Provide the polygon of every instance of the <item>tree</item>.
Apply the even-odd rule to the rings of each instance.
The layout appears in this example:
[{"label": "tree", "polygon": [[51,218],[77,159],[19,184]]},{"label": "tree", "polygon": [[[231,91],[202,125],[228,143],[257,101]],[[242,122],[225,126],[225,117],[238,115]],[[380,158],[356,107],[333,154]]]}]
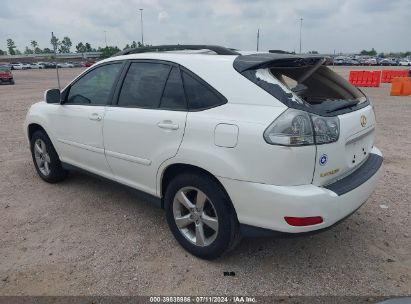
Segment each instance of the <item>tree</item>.
[{"label": "tree", "polygon": [[85,43],[85,52],[92,52],[93,50],[90,44],[89,43]]},{"label": "tree", "polygon": [[117,46],[107,46],[109,47],[102,48],[100,49],[101,53],[101,58],[107,58],[121,51],[120,50]]},{"label": "tree", "polygon": [[128,45],[127,43],[126,46],[122,49],[125,50],[130,48],[130,47],[129,43]]},{"label": "tree", "polygon": [[61,44],[59,40],[56,36],[53,35],[53,36],[50,41],[50,42],[53,47],[53,49],[57,50],[60,44]]},{"label": "tree", "polygon": [[17,49],[15,51],[16,56],[17,55],[21,55],[21,51]]},{"label": "tree", "polygon": [[67,37],[64,37],[60,44],[59,52],[62,53],[70,53],[70,49],[72,45],[72,43],[69,37],[65,36]]},{"label": "tree", "polygon": [[48,54],[53,53],[53,50],[52,50],[48,48],[44,48],[42,51],[42,53]]},{"label": "tree", "polygon": [[11,55],[15,55],[16,53],[15,48],[16,50],[16,48],[15,44],[13,40],[9,38],[8,40],[7,38],[7,43],[8,53]]},{"label": "tree", "polygon": [[25,48],[24,54],[33,54],[33,50],[31,49],[27,46]]},{"label": "tree", "polygon": [[77,44],[75,48],[76,48],[76,52],[79,53],[84,53],[86,49],[84,44],[81,42]]},{"label": "tree", "polygon": [[374,56],[377,55],[377,52],[373,47],[371,51],[363,50],[359,53],[362,55]]},{"label": "tree", "polygon": [[136,41],[133,41],[130,47],[133,48],[137,48],[137,44]]},{"label": "tree", "polygon": [[308,54],[319,54],[318,51],[309,51]]},{"label": "tree", "polygon": [[38,47],[38,43],[34,40],[33,39],[30,43],[34,50],[36,47]]},{"label": "tree", "polygon": [[0,55],[7,55],[7,52],[4,51],[0,49]]}]

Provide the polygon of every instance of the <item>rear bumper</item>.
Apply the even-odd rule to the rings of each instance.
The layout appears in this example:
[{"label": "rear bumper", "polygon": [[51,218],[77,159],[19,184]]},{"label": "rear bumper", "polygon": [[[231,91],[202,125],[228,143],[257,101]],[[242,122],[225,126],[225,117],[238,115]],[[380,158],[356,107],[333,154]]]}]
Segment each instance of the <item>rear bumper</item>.
[{"label": "rear bumper", "polygon": [[[361,171],[365,174],[368,169],[361,170],[367,162],[362,165],[359,169],[349,176],[334,184],[324,187],[319,187],[314,185],[286,186],[279,186],[240,181],[224,178],[219,178],[229,195],[237,212],[238,219],[241,224],[287,233],[299,233],[323,229],[331,226],[348,216],[360,207],[370,196],[376,187],[379,174],[382,168],[382,156],[380,151],[374,147],[369,156],[381,160],[378,164],[373,162],[374,166],[372,173],[365,177],[361,175],[359,180],[358,176]],[[304,217],[320,216],[324,219],[322,223],[310,226],[297,227],[288,225],[284,219],[285,216]]]}]

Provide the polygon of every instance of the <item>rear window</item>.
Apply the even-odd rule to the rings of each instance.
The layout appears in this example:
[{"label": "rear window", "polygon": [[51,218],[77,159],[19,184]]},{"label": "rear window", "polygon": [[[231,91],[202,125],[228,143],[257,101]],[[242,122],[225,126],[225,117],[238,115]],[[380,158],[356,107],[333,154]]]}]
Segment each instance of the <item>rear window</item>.
[{"label": "rear window", "polygon": [[159,107],[160,101],[163,91],[164,86],[170,70],[170,66],[168,65],[156,63],[132,63],[124,80],[118,101],[118,106],[125,107],[133,107],[155,109]]},{"label": "rear window", "polygon": [[362,92],[352,85],[346,80],[324,65],[325,58],[307,58],[290,55],[275,55],[269,54],[262,56],[257,55],[243,56],[239,56],[234,62],[234,68],[245,77],[263,89],[290,108],[295,108],[325,116],[332,116],[345,112],[349,112],[360,108],[369,104],[368,100]]},{"label": "rear window", "polygon": [[0,73],[10,73],[10,70],[6,68],[0,68]]}]

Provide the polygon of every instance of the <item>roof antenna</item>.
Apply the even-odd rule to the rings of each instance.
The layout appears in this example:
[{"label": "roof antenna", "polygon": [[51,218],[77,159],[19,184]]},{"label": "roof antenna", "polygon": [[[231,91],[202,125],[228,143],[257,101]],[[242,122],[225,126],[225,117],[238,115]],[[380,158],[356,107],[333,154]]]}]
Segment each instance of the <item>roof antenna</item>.
[{"label": "roof antenna", "polygon": [[259,50],[259,35],[260,37],[259,33],[259,29],[258,27],[257,36],[257,53]]},{"label": "roof antenna", "polygon": [[58,83],[58,87],[61,92],[61,89],[59,75],[58,67],[57,62],[57,57],[56,53],[57,45],[57,38],[56,40],[52,31],[51,35],[52,33],[52,40],[54,52],[54,56],[55,60],[56,70]]}]

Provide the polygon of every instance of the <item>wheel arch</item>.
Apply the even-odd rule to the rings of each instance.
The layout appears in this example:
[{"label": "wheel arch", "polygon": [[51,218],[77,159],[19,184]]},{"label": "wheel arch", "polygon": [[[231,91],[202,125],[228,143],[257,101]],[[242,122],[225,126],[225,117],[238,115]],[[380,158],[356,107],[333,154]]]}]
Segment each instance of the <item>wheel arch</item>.
[{"label": "wheel arch", "polygon": [[44,127],[37,123],[30,123],[27,127],[27,136],[29,141],[30,141],[32,137],[35,132],[41,130],[39,131],[44,131],[49,138],[51,138],[50,137],[47,132],[44,128]]},{"label": "wheel arch", "polygon": [[173,178],[180,174],[185,173],[193,173],[205,175],[209,177],[219,185],[226,195],[228,199],[228,203],[232,206],[231,207],[237,217],[236,211],[230,197],[223,184],[216,177],[216,176],[207,170],[198,166],[193,165],[184,163],[174,163],[167,166],[162,172],[160,179],[160,187],[161,207],[164,208],[164,194],[169,184]]}]

